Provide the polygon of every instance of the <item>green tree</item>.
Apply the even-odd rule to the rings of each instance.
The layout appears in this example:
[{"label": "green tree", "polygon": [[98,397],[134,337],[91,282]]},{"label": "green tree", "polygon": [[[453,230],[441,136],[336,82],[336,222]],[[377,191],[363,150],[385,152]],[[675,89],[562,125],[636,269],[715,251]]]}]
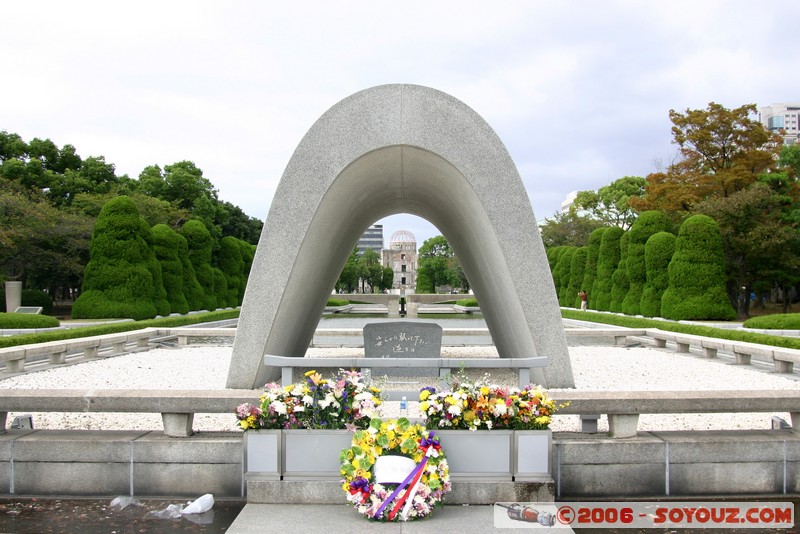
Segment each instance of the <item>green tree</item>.
[{"label": "green tree", "polygon": [[358,258],[358,249],[356,246],[353,250],[347,260],[337,281],[336,286],[337,291],[343,291],[346,293],[353,293],[358,286],[359,275]]},{"label": "green tree", "polygon": [[171,311],[175,313],[184,314],[189,313],[189,305],[184,292],[184,276],[183,267],[179,253],[181,246],[180,242],[181,238],[173,229],[164,224],[158,224],[152,227],[153,243],[153,251],[161,266],[162,280]]},{"label": "green tree", "polygon": [[540,226],[540,232],[544,246],[548,249],[558,246],[582,246],[586,245],[592,232],[604,225],[601,221],[579,214],[573,205],[568,211],[554,214],[551,218],[546,218],[544,224]]},{"label": "green tree", "polygon": [[629,288],[629,281],[627,275],[627,265],[628,247],[630,240],[630,232],[625,232],[620,238],[619,243],[620,251],[619,256],[620,260],[611,278],[612,283],[611,288],[611,300],[609,306],[609,310],[613,312],[622,312],[622,304]]},{"label": "green tree", "polygon": [[636,212],[630,205],[630,199],[640,197],[644,194],[645,178],[636,176],[626,176],[616,180],[610,184],[595,191],[580,191],[577,195],[573,205],[591,214],[594,219],[602,222],[606,226],[617,226],[626,230],[630,228],[636,218]]},{"label": "green tree", "polygon": [[225,210],[226,214],[225,222],[221,226],[222,234],[226,236],[232,236],[251,244],[257,244],[260,237],[263,225],[262,221],[256,218],[249,216],[242,211],[242,209],[228,202],[222,202],[221,207]]},{"label": "green tree", "polygon": [[[142,217],[151,227],[160,224],[165,224],[176,230],[184,221],[190,219],[189,211],[177,208],[168,202],[149,196],[137,191],[126,195],[134,201]],[[121,194],[118,187],[107,193],[79,193],[75,195],[70,210],[96,218],[105,203]]]},{"label": "green tree", "polygon": [[361,284],[361,292],[366,293],[366,287],[369,286],[369,291],[374,292],[379,289],[383,275],[383,271],[380,262],[380,255],[374,250],[370,249],[366,249],[358,259],[358,271]]},{"label": "green tree", "polygon": [[641,313],[640,307],[644,286],[647,280],[647,275],[645,255],[645,245],[650,236],[656,233],[670,230],[670,221],[663,212],[655,211],[648,211],[640,214],[629,231],[629,242],[627,251],[626,274],[629,283],[629,287],[622,304],[622,312],[628,315],[637,315]]},{"label": "green tree", "polygon": [[382,270],[382,276],[380,286],[381,291],[385,290],[392,289],[394,281],[394,270],[390,267],[384,267]]},{"label": "green tree", "polygon": [[587,290],[589,294],[589,305],[598,310],[605,311],[610,311],[612,287],[612,278],[620,259],[620,239],[625,231],[618,227],[610,227],[602,235],[597,267],[597,275],[593,284],[591,290]]},{"label": "green tree", "polygon": [[661,300],[664,292],[667,288],[669,283],[668,267],[674,253],[676,236],[666,231],[662,231],[652,235],[645,244],[646,282],[643,289],[640,307],[642,315],[649,317],[659,317],[661,313]]},{"label": "green tree", "polygon": [[86,267],[82,293],[73,306],[72,315],[76,318],[129,318],[138,320],[154,317],[157,312],[153,297],[155,292],[153,276],[149,265],[154,255],[148,243],[150,239],[150,229],[139,215],[135,205],[129,197],[121,196],[106,204],[98,217],[91,243],[91,259]]},{"label": "green tree", "polygon": [[710,216],[718,223],[722,238],[726,271],[726,289],[731,305],[737,308],[739,318],[746,318],[749,314],[749,298],[755,283],[760,280],[786,287],[797,282],[800,271],[800,236],[796,224],[785,218],[787,203],[791,206],[791,199],[777,193],[764,183],[757,183],[746,189],[741,190],[726,197],[712,197],[697,205],[697,212]]},{"label": "green tree", "polygon": [[669,214],[676,220],[681,220],[691,213],[695,204],[710,196],[726,197],[753,184],[759,175],[775,169],[781,144],[780,136],[770,133],[756,118],[756,106],[752,104],[730,110],[712,101],[704,111],[687,109],[685,114],[670,110],[669,114],[672,125],[673,142],[679,146],[680,158],[665,171],[647,176],[644,197],[631,200],[631,205],[639,211],[650,210],[659,210]]},{"label": "green tree", "polygon": [[446,239],[440,235],[425,240],[419,251],[417,286],[417,293],[436,293],[438,288],[445,286],[456,286],[459,282],[458,277],[453,268],[453,259],[455,255]]},{"label": "green tree", "polygon": [[215,286],[215,275],[211,264],[212,256],[212,237],[205,225],[201,221],[191,220],[181,227],[179,233],[185,237],[188,245],[188,257],[199,283],[203,290],[203,309],[213,311],[218,307]]},{"label": "green tree", "polygon": [[4,162],[13,159],[21,160],[28,150],[27,143],[17,134],[13,133],[9,133],[5,130],[0,130],[0,162]]},{"label": "green tree", "polygon": [[725,266],[722,242],[718,224],[711,218],[705,215],[694,215],[686,220],[681,226],[675,245],[675,251],[668,267],[669,285],[662,297],[661,306],[662,317],[675,320],[731,320],[736,318],[736,314],[728,299],[725,287]]},{"label": "green tree", "polygon": [[[590,234],[587,255],[584,277],[580,285],[583,290],[591,297],[590,293],[592,292],[594,283],[597,276],[598,262],[603,235],[607,228],[599,228]],[[588,308],[593,308],[593,304],[590,298],[587,303]]]},{"label": "green tree", "polygon": [[89,244],[95,220],[74,214],[61,211],[50,205],[41,191],[26,188],[20,184],[0,178],[0,265],[7,277],[22,280],[27,286],[39,289],[50,289],[53,295],[59,287],[76,287],[80,285],[84,269],[89,257]]}]

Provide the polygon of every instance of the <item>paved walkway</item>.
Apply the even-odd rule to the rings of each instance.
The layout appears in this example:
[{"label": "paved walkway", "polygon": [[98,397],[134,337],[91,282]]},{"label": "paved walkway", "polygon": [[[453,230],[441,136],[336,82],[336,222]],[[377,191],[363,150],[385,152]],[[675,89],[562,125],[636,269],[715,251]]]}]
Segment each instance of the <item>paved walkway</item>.
[{"label": "paved walkway", "polygon": [[[507,528],[495,528],[494,523],[494,507],[486,505],[476,506],[460,506],[454,505],[436,509],[429,518],[415,521],[395,523],[372,522],[362,517],[348,504],[336,505],[247,504],[228,530],[226,534],[261,534],[268,531],[287,532],[294,534],[332,532],[357,532],[361,534],[409,534],[437,532],[442,534],[455,533],[465,534],[515,530]],[[571,528],[546,528],[546,532],[569,533],[574,532]],[[519,522],[519,528],[529,530],[545,528],[537,525]]]}]

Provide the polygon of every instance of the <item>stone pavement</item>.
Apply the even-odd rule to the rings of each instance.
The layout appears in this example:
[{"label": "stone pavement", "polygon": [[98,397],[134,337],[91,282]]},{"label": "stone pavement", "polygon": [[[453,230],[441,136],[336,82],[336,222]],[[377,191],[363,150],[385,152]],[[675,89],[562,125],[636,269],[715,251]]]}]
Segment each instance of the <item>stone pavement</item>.
[{"label": "stone pavement", "polygon": [[494,527],[494,507],[487,505],[473,505],[469,506],[451,505],[436,509],[429,518],[415,521],[394,523],[373,522],[361,517],[350,505],[325,505],[247,504],[228,530],[226,534],[261,534],[266,531],[287,532],[294,534],[329,532],[334,533],[353,532],[357,531],[361,534],[379,533],[384,534],[411,534],[435,532],[443,534],[456,533],[466,534],[525,529],[526,531],[538,530],[545,532],[570,533],[575,531],[569,528],[554,528],[519,522],[519,529],[499,528]]}]

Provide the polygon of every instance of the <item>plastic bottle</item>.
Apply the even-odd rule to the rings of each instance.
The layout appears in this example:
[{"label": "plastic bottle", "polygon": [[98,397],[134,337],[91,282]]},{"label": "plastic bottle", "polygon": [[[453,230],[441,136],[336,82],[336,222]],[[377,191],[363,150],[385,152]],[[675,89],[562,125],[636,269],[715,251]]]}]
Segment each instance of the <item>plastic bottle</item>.
[{"label": "plastic bottle", "polygon": [[400,404],[400,417],[403,417],[408,418],[407,399],[404,395],[401,399]]}]

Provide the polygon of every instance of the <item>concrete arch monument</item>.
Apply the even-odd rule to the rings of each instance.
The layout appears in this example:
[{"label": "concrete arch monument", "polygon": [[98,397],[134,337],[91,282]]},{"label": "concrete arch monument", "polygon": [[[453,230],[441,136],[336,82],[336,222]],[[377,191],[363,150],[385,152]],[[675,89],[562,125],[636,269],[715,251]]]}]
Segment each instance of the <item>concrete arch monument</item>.
[{"label": "concrete arch monument", "polygon": [[397,213],[413,214],[429,220],[442,232],[456,253],[480,303],[488,327],[501,358],[547,356],[551,359],[546,369],[532,369],[533,380],[549,387],[574,387],[574,383],[556,294],[530,202],[512,159],[494,131],[476,112],[452,96],[424,86],[395,84],[370,88],[347,97],[322,115],[303,138],[287,165],[269,210],[247,284],[227,381],[229,388],[253,388],[280,377],[280,369],[263,366],[263,354],[304,357],[335,280],[363,231],[380,218]]}]

